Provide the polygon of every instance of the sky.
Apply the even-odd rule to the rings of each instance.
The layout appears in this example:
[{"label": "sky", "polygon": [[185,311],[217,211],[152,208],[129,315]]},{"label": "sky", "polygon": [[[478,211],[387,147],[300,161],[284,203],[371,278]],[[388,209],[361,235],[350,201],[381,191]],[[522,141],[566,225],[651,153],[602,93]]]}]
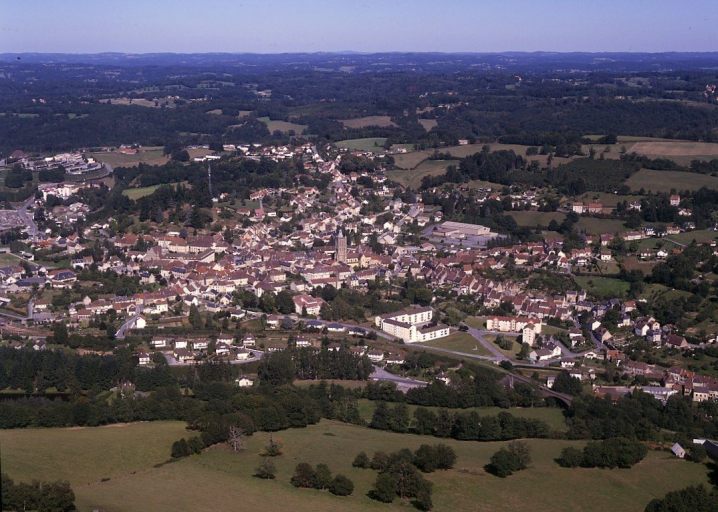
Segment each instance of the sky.
[{"label": "sky", "polygon": [[111,51],[134,53],[159,52],[245,52],[258,53],[344,51],[375,52],[390,51],[487,52],[516,51],[623,51],[646,52],[679,51],[717,51],[718,0],[99,0],[0,0],[0,52],[40,52],[93,53]]}]

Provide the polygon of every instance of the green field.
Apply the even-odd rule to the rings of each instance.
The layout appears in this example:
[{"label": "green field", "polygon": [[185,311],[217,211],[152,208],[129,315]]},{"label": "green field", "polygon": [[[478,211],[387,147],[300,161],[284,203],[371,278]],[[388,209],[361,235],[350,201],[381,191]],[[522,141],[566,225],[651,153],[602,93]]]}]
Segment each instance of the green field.
[{"label": "green field", "polygon": [[376,137],[377,138],[372,138],[350,139],[342,141],[338,141],[336,144],[337,147],[353,150],[368,152],[386,152],[383,146],[387,140],[386,138]]},{"label": "green field", "polygon": [[268,129],[270,133],[274,133],[275,131],[279,131],[283,133],[288,133],[292,131],[297,135],[302,134],[307,127],[307,125],[303,125],[295,123],[285,121],[277,120],[272,120],[268,117],[262,117],[257,119],[266,124]]},{"label": "green field", "polygon": [[512,211],[508,213],[516,222],[519,226],[534,227],[538,226],[541,227],[547,227],[553,219],[559,224],[566,218],[565,214],[558,212],[523,211]]},{"label": "green field", "polygon": [[465,332],[456,332],[447,337],[423,343],[419,346],[424,346],[435,347],[458,352],[474,355],[488,356],[493,355],[488,351],[472,336]]},{"label": "green field", "polygon": [[374,126],[381,127],[392,127],[397,125],[391,120],[390,116],[375,116],[367,116],[358,118],[339,120],[347,128],[362,128]]},{"label": "green field", "polygon": [[630,286],[627,282],[619,279],[599,276],[576,276],[574,279],[578,285],[585,289],[588,293],[601,298],[607,298],[624,297],[628,291]]},{"label": "green field", "polygon": [[578,228],[584,231],[588,234],[597,235],[607,233],[612,234],[625,232],[629,229],[624,225],[624,221],[619,219],[610,219],[591,217],[581,217],[577,224]]},{"label": "green field", "polygon": [[448,166],[457,162],[446,160],[426,160],[413,169],[392,170],[385,172],[388,178],[408,188],[417,189],[420,187],[422,179],[426,176],[437,176],[445,173]]},{"label": "green field", "polygon": [[[2,431],[0,437],[3,447],[3,470],[17,480],[66,478],[72,482],[80,512],[100,509],[107,512],[152,511],[162,512],[251,510],[307,512],[415,510],[409,505],[398,502],[390,505],[374,502],[366,496],[376,476],[374,471],[351,468],[351,461],[360,450],[371,454],[378,449],[389,452],[405,447],[414,449],[423,443],[437,443],[436,438],[390,433],[324,420],[318,425],[274,433],[273,438],[282,442],[284,455],[273,459],[278,471],[275,481],[259,480],[251,476],[262,458],[258,455],[269,440],[269,434],[258,433],[248,439],[246,449],[237,455],[224,446],[213,447],[201,454],[159,467],[153,466],[166,459],[172,441],[185,434],[181,423],[156,423],[84,429],[49,429]],[[441,439],[458,453],[456,469],[426,475],[434,485],[433,503],[436,511],[523,512],[642,510],[650,500],[669,491],[708,481],[706,466],[679,460],[666,452],[650,452],[646,459],[630,470],[562,469],[554,461],[563,447],[582,443],[557,440],[528,440],[533,461],[528,469],[506,479],[495,478],[482,469],[493,453],[506,443],[463,442]],[[293,488],[289,482],[294,466],[305,461],[313,464],[326,463],[334,473],[344,473],[355,482],[355,493],[349,497],[335,497],[325,492]]]},{"label": "green field", "polygon": [[[155,192],[161,185],[153,185],[151,186],[135,188],[130,188],[123,190],[122,194],[130,199],[135,200],[148,196]],[[169,185],[177,185],[177,183],[166,184]]]},{"label": "green field", "polygon": [[626,180],[626,184],[631,190],[636,191],[643,189],[647,191],[667,193],[672,190],[681,191],[694,191],[704,187],[718,189],[718,177],[696,173],[677,171],[662,171],[656,170],[642,169]]},{"label": "green field", "polygon": [[[714,241],[718,238],[718,232],[711,230],[695,230],[681,233],[674,235],[670,235],[666,237],[666,240],[671,240],[683,244],[689,244],[694,240],[698,243],[702,243]],[[665,246],[667,250],[674,248],[672,244],[666,242]]]},{"label": "green field", "polygon": [[168,161],[168,156],[163,154],[163,148],[149,148],[143,148],[137,153],[133,155],[123,154],[118,151],[91,153],[90,155],[98,161],[108,164],[113,167],[130,167],[139,165],[141,163],[152,165],[162,165]]},{"label": "green field", "polygon": [[11,253],[0,253],[0,266],[17,265],[24,261],[23,259]]}]

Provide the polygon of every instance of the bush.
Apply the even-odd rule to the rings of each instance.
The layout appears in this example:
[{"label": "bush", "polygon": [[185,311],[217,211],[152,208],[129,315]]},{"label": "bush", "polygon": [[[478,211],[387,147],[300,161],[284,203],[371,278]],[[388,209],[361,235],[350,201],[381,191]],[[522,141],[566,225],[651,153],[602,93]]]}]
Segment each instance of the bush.
[{"label": "bush", "polygon": [[316,468],[315,475],[315,488],[322,490],[329,488],[332,481],[332,475],[330,470],[326,464],[318,464]]},{"label": "bush", "polygon": [[266,479],[276,479],[276,469],[273,463],[270,459],[264,459],[260,466],[256,468],[254,477],[255,475],[257,478]]},{"label": "bush", "polygon": [[613,438],[596,442],[589,442],[583,451],[582,467],[621,468],[629,468],[642,460],[647,455],[647,447],[638,441],[621,438]]},{"label": "bush", "polygon": [[450,469],[454,464],[456,460],[456,455],[453,449],[443,444],[439,444],[431,446],[424,444],[419,447],[414,454],[413,463],[423,472],[432,472],[438,469]]},{"label": "bush", "polygon": [[340,496],[347,496],[352,494],[354,489],[354,485],[352,481],[344,475],[339,474],[334,477],[329,486],[329,492],[335,495]]},{"label": "bush", "polygon": [[377,476],[374,487],[369,493],[369,495],[372,499],[386,503],[392,503],[396,496],[396,480],[394,476],[388,473],[379,473]]},{"label": "bush", "polygon": [[370,464],[370,468],[374,470],[383,471],[387,467],[388,463],[388,455],[385,453],[380,451],[375,453]]},{"label": "bush", "polygon": [[317,480],[317,476],[315,471],[309,463],[300,463],[295,467],[295,472],[290,481],[293,486],[301,488],[316,488]]},{"label": "bush", "polygon": [[663,499],[655,499],[649,503],[644,512],[718,512],[718,493],[714,492],[709,492],[703,485],[695,487],[690,487],[677,491],[667,493]]},{"label": "bush", "polygon": [[267,457],[274,457],[282,455],[281,444],[271,439],[269,443],[264,450],[263,455]]},{"label": "bush", "polygon": [[499,477],[504,478],[511,475],[515,472],[527,468],[531,461],[529,449],[525,443],[516,441],[509,444],[506,448],[502,448],[491,457],[490,462],[486,467],[487,471]]},{"label": "bush", "polygon": [[568,468],[574,468],[582,465],[583,457],[583,453],[580,449],[573,447],[565,447],[562,451],[557,461],[560,466]]},{"label": "bush", "polygon": [[365,469],[369,469],[371,462],[365,452],[361,451],[355,458],[352,464],[354,468],[355,467]]}]

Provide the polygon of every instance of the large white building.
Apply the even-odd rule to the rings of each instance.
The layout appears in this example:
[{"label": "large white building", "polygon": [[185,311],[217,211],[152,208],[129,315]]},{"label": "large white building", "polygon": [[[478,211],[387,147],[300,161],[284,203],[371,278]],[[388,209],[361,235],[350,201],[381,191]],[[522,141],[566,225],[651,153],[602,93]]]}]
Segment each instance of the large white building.
[{"label": "large white building", "polygon": [[429,325],[433,317],[433,309],[429,307],[420,308],[417,307],[393,313],[386,314],[375,317],[375,325],[388,334],[401,339],[406,343],[424,342],[448,336],[450,332],[448,326],[444,325]]}]

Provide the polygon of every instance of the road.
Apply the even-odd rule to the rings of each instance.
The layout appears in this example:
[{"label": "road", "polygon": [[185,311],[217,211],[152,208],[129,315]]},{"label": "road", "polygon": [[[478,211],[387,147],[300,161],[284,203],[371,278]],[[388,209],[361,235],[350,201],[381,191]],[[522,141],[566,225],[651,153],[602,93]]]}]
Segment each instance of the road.
[{"label": "road", "polygon": [[32,214],[28,212],[27,208],[34,203],[34,195],[33,195],[20,204],[16,209],[18,216],[22,219],[25,224],[26,228],[25,229],[28,235],[32,240],[36,240],[39,232],[37,226],[34,221]]},{"label": "road", "polygon": [[140,310],[136,315],[127,319],[118,329],[115,334],[115,339],[121,340],[125,338],[127,331],[133,329],[136,321],[139,317],[141,312]]},{"label": "road", "polygon": [[396,384],[399,391],[405,392],[410,389],[427,386],[427,382],[416,380],[395,375],[378,366],[374,365],[374,370],[370,377],[372,381],[392,382]]},{"label": "road", "polygon": [[[229,361],[229,364],[238,365],[252,363],[261,360],[264,355],[264,352],[259,350],[247,349],[253,356],[245,360],[240,360],[234,359]],[[174,357],[172,353],[168,352],[162,352],[163,355],[169,366],[189,366],[195,363],[184,363],[179,361]]]}]

